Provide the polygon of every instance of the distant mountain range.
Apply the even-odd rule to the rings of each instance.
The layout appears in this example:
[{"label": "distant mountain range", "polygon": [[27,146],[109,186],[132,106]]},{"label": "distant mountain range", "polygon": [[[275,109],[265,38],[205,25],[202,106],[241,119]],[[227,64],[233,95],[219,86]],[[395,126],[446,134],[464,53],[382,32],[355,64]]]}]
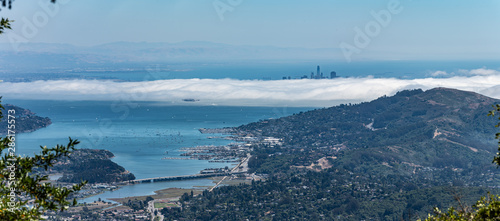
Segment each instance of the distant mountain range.
[{"label": "distant mountain range", "polygon": [[29,43],[21,44],[16,49],[10,44],[0,44],[0,72],[15,71],[33,71],[37,72],[51,70],[65,70],[69,68],[79,68],[84,69],[100,68],[111,65],[125,64],[125,67],[131,67],[130,64],[151,63],[188,62],[217,61],[260,60],[284,60],[305,59],[309,60],[322,59],[341,59],[340,50],[333,48],[312,49],[302,48],[284,48],[268,46],[233,45],[218,43],[190,41],[192,42],[167,43],[125,42],[118,42],[86,47],[66,44],[44,43]]}]

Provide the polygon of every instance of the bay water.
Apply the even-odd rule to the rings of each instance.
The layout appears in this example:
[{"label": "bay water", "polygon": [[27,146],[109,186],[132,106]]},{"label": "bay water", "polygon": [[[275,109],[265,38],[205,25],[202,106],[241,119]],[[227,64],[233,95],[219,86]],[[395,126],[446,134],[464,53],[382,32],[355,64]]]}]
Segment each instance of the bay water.
[{"label": "bay water", "polygon": [[[160,102],[110,101],[68,101],[38,100],[9,100],[8,94],[4,94],[2,101],[32,110],[36,115],[52,118],[52,125],[30,133],[19,134],[17,138],[17,154],[31,155],[40,151],[40,145],[53,146],[57,144],[67,144],[69,137],[82,141],[76,148],[109,149],[115,156],[112,160],[131,172],[139,179],[146,178],[195,174],[204,168],[232,166],[228,163],[209,163],[203,160],[161,160],[165,157],[179,157],[181,147],[193,147],[201,145],[226,145],[232,141],[218,138],[209,140],[208,136],[222,136],[215,134],[200,134],[198,128],[211,128],[232,127],[260,120],[285,116],[315,108],[299,107],[259,107],[199,106],[194,103],[187,102],[183,105],[174,105]],[[167,79],[209,78],[218,79],[225,78],[242,79],[278,80],[285,76],[296,78],[316,72],[316,65],[320,65],[326,77],[332,70],[342,77],[359,77],[372,76],[376,78],[401,78],[410,79],[430,77],[434,71],[443,71],[460,73],[461,69],[489,68],[496,69],[500,68],[497,61],[371,61],[351,63],[337,63],[330,61],[274,62],[210,63],[199,63],[164,65],[152,65],[141,67],[142,71],[75,72],[61,73],[18,73],[12,78],[16,81],[51,80],[79,78],[88,79],[110,79],[120,81],[145,81]],[[212,185],[212,181],[206,179],[169,182],[147,183],[124,187],[117,191],[109,192],[86,199],[84,202],[92,202],[98,198],[102,199],[153,194],[155,190],[173,187],[187,188]],[[3,73],[2,77],[9,82],[9,75]]]},{"label": "bay water", "polygon": [[[213,128],[232,127],[260,120],[281,117],[308,110],[314,108],[281,107],[277,108],[267,107],[194,106],[196,105],[176,106],[154,102],[135,102],[119,105],[104,101],[61,101],[39,100],[4,100],[4,102],[20,106],[31,110],[41,116],[48,117],[53,121],[50,126],[28,133],[17,134],[17,154],[26,155],[32,155],[40,152],[40,145],[49,146],[68,143],[68,137],[82,141],[76,148],[106,149],[110,151],[116,156],[112,160],[134,174],[137,179],[167,176],[189,175],[199,173],[201,169],[230,166],[230,163],[210,163],[205,160],[165,160],[164,157],[180,157],[182,147],[193,147],[203,145],[226,145],[233,141],[220,138],[222,134],[201,134],[198,128]],[[209,186],[213,185],[210,179],[202,179],[173,182],[163,182],[143,184],[128,186],[116,191],[110,192],[87,199],[85,202],[92,202],[98,198],[112,198],[153,194],[153,191],[171,187],[190,188],[197,186]]]}]

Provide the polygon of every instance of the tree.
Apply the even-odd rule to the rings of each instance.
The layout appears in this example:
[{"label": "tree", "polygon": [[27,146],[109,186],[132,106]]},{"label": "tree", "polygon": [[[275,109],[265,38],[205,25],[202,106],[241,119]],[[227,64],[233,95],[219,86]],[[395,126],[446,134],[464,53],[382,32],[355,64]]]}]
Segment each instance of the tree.
[{"label": "tree", "polygon": [[[40,220],[43,213],[48,210],[64,210],[66,206],[77,203],[75,198],[71,204],[67,199],[69,195],[78,191],[88,182],[84,181],[74,185],[70,188],[53,186],[49,183],[43,181],[48,181],[48,176],[41,176],[33,171],[36,169],[42,169],[47,170],[60,157],[68,156],[80,141],[69,138],[68,145],[57,145],[53,148],[41,147],[41,154],[36,154],[32,157],[23,157],[15,155],[15,133],[0,139],[0,192],[1,196],[0,209],[0,220]],[[0,34],[3,34],[6,29],[11,29],[11,23],[15,21],[1,17],[0,22]],[[11,9],[13,0],[1,0],[1,8],[6,8]],[[3,116],[3,107],[0,102],[0,120]],[[9,121],[15,122],[15,118],[8,113]],[[15,125],[13,123],[9,129],[14,129]],[[28,199],[23,201],[17,199],[20,198]],[[54,4],[56,0],[50,0]]]},{"label": "tree", "polygon": [[[435,216],[429,216],[425,221],[438,221],[451,220],[455,221],[484,220],[500,220],[500,196],[496,195],[492,195],[488,193],[487,197],[481,197],[481,200],[477,201],[473,208],[466,207],[462,206],[461,210],[457,210],[452,207],[446,212],[442,212],[437,208],[435,208]],[[495,104],[493,110],[488,113],[488,116],[494,116],[497,114],[499,122],[494,126],[500,129],[500,104]],[[495,138],[498,140],[498,151],[494,158],[492,163],[497,164],[500,168],[500,132],[495,134]]]},{"label": "tree", "polygon": [[[69,195],[78,191],[86,184],[86,181],[74,185],[70,188],[53,186],[46,182],[49,179],[47,175],[42,176],[34,171],[40,169],[46,170],[53,166],[56,160],[61,157],[68,156],[79,142],[70,138],[68,145],[57,145],[53,148],[41,147],[41,153],[31,157],[15,155],[15,141],[16,135],[13,133],[4,138],[0,138],[0,192],[1,196],[0,209],[0,220],[40,220],[43,213],[48,210],[64,210],[66,206],[72,205],[76,205],[76,199],[71,203],[66,199]],[[9,122],[9,129],[15,130],[15,119],[12,112],[8,111],[7,118]],[[0,102],[0,118],[4,117],[2,111],[3,107]]]},{"label": "tree", "polygon": [[3,16],[0,20],[0,34],[4,33],[4,30],[7,29],[11,29],[10,23],[14,21],[12,20],[7,19],[9,18],[3,18]]},{"label": "tree", "polygon": [[[500,132],[499,132],[495,134],[495,139],[497,139],[499,144],[498,151],[495,157],[494,158],[493,163],[496,163],[499,167],[500,165]],[[496,124],[495,127],[500,128],[500,108],[500,104],[496,104],[494,107],[494,110],[490,111],[488,115],[491,116],[495,116],[495,114],[496,112],[499,116],[498,117],[499,123]]]},{"label": "tree", "polygon": [[[3,34],[6,28],[7,29],[11,29],[11,23],[15,21],[14,20],[10,20],[7,18],[5,18],[1,17],[0,22],[0,34]],[[1,2],[1,6],[0,11],[1,9],[2,8],[8,8],[9,10],[12,8],[12,4],[13,0],[0,0]],[[51,0],[52,3],[54,3],[57,1],[55,0]]]}]

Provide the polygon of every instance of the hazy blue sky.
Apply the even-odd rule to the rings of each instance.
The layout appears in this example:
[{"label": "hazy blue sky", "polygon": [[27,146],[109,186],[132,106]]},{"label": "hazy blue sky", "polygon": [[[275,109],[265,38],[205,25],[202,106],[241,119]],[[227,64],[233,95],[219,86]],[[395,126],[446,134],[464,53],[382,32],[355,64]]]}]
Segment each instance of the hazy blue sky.
[{"label": "hazy blue sky", "polygon": [[[12,10],[2,9],[0,15],[16,20],[12,30],[0,38],[0,42],[8,42],[13,39],[32,42],[48,42],[67,43],[86,46],[118,41],[174,42],[189,41],[207,41],[241,45],[268,45],[284,47],[337,48],[343,43],[354,46],[361,51],[397,58],[398,56],[423,59],[427,56],[452,58],[456,56],[461,57],[465,54],[470,58],[483,59],[487,58],[500,59],[500,1],[496,0],[466,1],[462,0],[405,0],[397,1],[383,0],[379,1],[369,0],[358,1],[328,0],[301,1],[297,0],[170,0],[166,1],[112,0],[103,1],[93,0],[78,1],[74,0],[58,1],[59,10],[52,14],[44,10],[37,2],[49,2],[49,0],[38,1],[15,1]],[[355,45],[356,27],[366,33],[365,26],[377,21],[370,12],[389,11],[391,2],[398,5],[399,13],[390,13],[391,17],[385,26],[378,23],[379,29],[373,29],[367,45]],[[27,27],[33,23],[37,30],[33,33]],[[221,11],[217,11],[214,4],[219,6]]]}]

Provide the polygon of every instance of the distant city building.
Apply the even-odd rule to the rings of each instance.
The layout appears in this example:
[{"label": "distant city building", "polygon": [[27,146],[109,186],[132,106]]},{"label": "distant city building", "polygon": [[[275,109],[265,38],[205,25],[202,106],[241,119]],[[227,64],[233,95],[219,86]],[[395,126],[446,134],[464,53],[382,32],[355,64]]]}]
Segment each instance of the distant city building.
[{"label": "distant city building", "polygon": [[[330,78],[331,79],[338,78],[338,77],[335,71],[330,72],[330,77],[326,76],[323,72],[322,73],[319,65],[317,67],[316,73],[312,72],[310,74],[310,79],[326,79]],[[306,74],[302,76],[301,75],[300,79],[308,79],[309,76]],[[291,76],[283,76],[282,78],[283,80],[290,79],[288,80],[292,79]],[[299,77],[294,77],[294,79],[299,79]]]},{"label": "distant city building", "polygon": [[337,78],[336,72],[334,71],[333,70],[330,74],[330,78],[332,79]]}]

